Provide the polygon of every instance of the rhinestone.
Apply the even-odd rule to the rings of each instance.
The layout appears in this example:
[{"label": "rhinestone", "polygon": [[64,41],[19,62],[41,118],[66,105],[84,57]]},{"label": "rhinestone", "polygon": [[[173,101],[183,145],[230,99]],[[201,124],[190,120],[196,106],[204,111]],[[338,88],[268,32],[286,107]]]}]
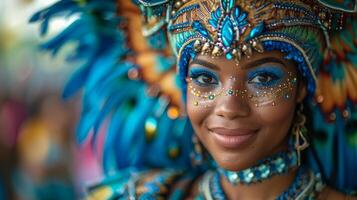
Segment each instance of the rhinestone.
[{"label": "rhinestone", "polygon": [[248,183],[251,183],[253,181],[254,175],[253,171],[250,169],[246,169],[248,170],[243,171],[244,181]]},{"label": "rhinestone", "polygon": [[182,3],[179,1],[178,0],[175,4],[176,9],[177,8],[181,7]]},{"label": "rhinestone", "polygon": [[231,53],[227,53],[226,56],[227,59],[230,60],[233,58],[232,54]]},{"label": "rhinestone", "polygon": [[266,178],[268,178],[270,174],[270,169],[265,165],[263,165],[259,167],[258,170],[260,171],[261,175],[261,177],[265,179]]},{"label": "rhinestone", "polygon": [[275,163],[274,161],[277,171],[280,173],[282,173],[284,170],[286,166],[286,165],[283,160],[282,158],[277,158],[279,159],[275,160]]},{"label": "rhinestone", "polygon": [[221,54],[221,49],[217,46],[215,46],[212,52],[212,55],[215,56],[220,56]]},{"label": "rhinestone", "polygon": [[240,182],[239,181],[239,177],[237,173],[231,172],[232,173],[228,173],[227,175],[229,182],[234,183]]},{"label": "rhinestone", "polygon": [[290,98],[290,94],[285,94],[285,98],[288,99]]},{"label": "rhinestone", "polygon": [[228,89],[228,95],[230,95],[230,96],[234,94],[234,92],[231,88],[229,91]]},{"label": "rhinestone", "polygon": [[209,42],[206,42],[203,47],[202,50],[203,52],[208,53],[209,52],[210,44]]},{"label": "rhinestone", "polygon": [[198,40],[196,40],[194,44],[194,48],[196,52],[202,51],[201,50],[202,46],[200,41]]}]

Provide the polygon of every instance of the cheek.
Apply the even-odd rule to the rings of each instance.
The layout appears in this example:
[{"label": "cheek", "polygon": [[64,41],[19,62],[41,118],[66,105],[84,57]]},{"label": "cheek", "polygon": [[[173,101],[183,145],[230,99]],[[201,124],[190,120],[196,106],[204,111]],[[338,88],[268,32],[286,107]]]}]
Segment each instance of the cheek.
[{"label": "cheek", "polygon": [[284,125],[288,125],[289,126],[292,119],[294,115],[295,105],[295,103],[291,102],[286,102],[286,103],[278,105],[279,106],[273,106],[262,108],[258,111],[261,120],[264,124],[272,126],[275,125],[280,125],[275,127],[280,127]]},{"label": "cheek", "polygon": [[[275,99],[273,97],[272,101],[275,102],[275,105],[265,106],[256,108],[255,111],[259,119],[262,123],[262,126],[269,132],[269,136],[277,135],[281,137],[282,135],[286,135],[288,132],[295,114],[295,108],[297,103],[296,99],[297,93],[297,88],[296,86],[291,90],[287,90],[281,93],[284,95],[282,95]],[[287,95],[289,96],[287,99]]]},{"label": "cheek", "polygon": [[262,137],[262,141],[271,141],[272,148],[277,148],[278,144],[282,144],[287,135],[289,135],[289,130],[291,126],[294,116],[296,103],[293,99],[289,101],[283,102],[275,106],[269,106],[255,109],[254,113],[255,112],[261,124],[263,132]]},{"label": "cheek", "polygon": [[187,113],[193,127],[197,133],[201,132],[199,130],[202,124],[211,111],[210,112],[211,106],[203,105],[201,105],[197,98],[192,94],[189,92],[187,92],[187,99],[186,103]]}]

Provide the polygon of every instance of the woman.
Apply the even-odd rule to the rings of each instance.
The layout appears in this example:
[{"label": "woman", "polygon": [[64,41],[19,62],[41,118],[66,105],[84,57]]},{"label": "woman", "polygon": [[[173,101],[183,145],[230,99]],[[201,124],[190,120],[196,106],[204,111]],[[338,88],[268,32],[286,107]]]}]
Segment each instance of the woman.
[{"label": "woman", "polygon": [[[161,83],[159,92],[153,86],[148,89],[149,96],[156,95],[167,92],[168,74],[172,76],[170,68],[159,71],[162,78],[153,75],[154,67],[170,66],[166,42],[166,33],[173,53],[177,59],[177,68],[186,111],[194,131],[193,142],[192,162],[186,163],[192,146],[188,141],[190,137],[190,125],[184,120],[178,118],[177,109],[167,99],[167,95],[161,95],[157,101],[142,99],[145,95],[135,88],[140,84],[121,80],[120,84],[134,89],[114,94],[114,88],[110,101],[105,101],[110,105],[116,104],[119,111],[115,111],[111,117],[113,121],[107,135],[108,141],[104,150],[104,167],[106,171],[120,169],[118,176],[92,188],[90,198],[184,199],[339,199],[354,198],[325,187],[326,177],[322,177],[318,168],[313,163],[309,165],[302,151],[309,146],[308,136],[313,134],[304,127],[308,121],[303,113],[304,107],[309,107],[315,93],[319,93],[317,72],[323,60],[327,59],[331,49],[330,32],[344,27],[344,14],[341,10],[353,12],[356,4],[350,1],[338,8],[324,1],[250,1],[218,0],[146,1],[142,0],[137,2],[144,17],[143,33],[147,38],[149,46],[156,51],[151,54],[145,53],[145,48],[132,47],[139,54],[106,54],[123,60],[120,69],[100,66],[109,72],[95,75],[94,70],[88,75],[90,90],[95,90],[96,83],[103,89],[105,84],[99,83],[100,80],[110,80],[107,84],[126,72],[131,80],[141,78],[152,86]],[[79,136],[80,142],[87,136],[89,128],[94,124],[100,124],[102,117],[110,107],[105,105],[98,118],[84,115],[80,128]],[[139,68],[132,63],[146,66],[141,58],[146,56],[160,60],[153,65]],[[122,99],[112,100],[124,94],[128,104]],[[126,41],[114,41],[116,48]],[[168,146],[168,159],[162,154]],[[87,97],[92,106],[95,98]],[[95,12],[106,16],[106,12]],[[121,135],[117,137],[116,131],[120,131]],[[111,76],[104,79],[103,74]],[[138,108],[132,109],[133,103]],[[126,30],[131,31],[129,24]],[[163,113],[168,113],[166,119]],[[102,56],[103,60],[109,58]]]}]

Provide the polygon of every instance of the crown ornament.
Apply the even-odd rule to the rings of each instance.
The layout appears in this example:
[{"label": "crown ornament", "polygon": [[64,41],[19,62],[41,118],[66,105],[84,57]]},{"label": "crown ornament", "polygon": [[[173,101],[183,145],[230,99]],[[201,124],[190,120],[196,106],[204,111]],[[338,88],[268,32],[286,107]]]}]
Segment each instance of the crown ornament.
[{"label": "crown ornament", "polygon": [[249,34],[245,38],[241,38],[250,26],[247,19],[248,14],[242,11],[240,7],[236,6],[233,0],[221,0],[221,6],[216,9],[211,15],[211,17],[208,22],[212,32],[217,32],[216,36],[212,38],[208,31],[198,19],[191,24],[193,29],[200,34],[201,38],[197,38],[194,42],[194,49],[196,53],[200,53],[204,55],[210,55],[213,57],[219,57],[223,55],[229,60],[233,59],[238,62],[242,59],[244,54],[249,59],[253,54],[253,50],[260,53],[264,52],[264,48],[261,42],[256,37],[264,31],[264,25],[263,21],[250,30]]}]

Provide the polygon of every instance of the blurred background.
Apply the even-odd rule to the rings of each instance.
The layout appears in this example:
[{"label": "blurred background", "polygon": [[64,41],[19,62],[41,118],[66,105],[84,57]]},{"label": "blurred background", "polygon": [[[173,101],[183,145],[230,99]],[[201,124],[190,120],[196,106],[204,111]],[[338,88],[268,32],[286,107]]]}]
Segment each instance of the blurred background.
[{"label": "blurred background", "polygon": [[[79,97],[64,101],[61,97],[63,86],[76,65],[66,63],[64,59],[65,52],[71,50],[71,46],[66,47],[55,57],[46,52],[40,51],[39,44],[47,39],[39,36],[39,24],[29,24],[28,20],[33,13],[53,3],[55,0],[0,0],[0,199],[30,199],[80,199],[85,193],[85,187],[91,184],[90,181],[101,179],[101,172],[97,161],[94,157],[94,153],[87,143],[79,147],[74,143],[75,122],[79,112]],[[50,26],[50,33],[47,38],[56,33],[74,19],[55,20]]]}]

